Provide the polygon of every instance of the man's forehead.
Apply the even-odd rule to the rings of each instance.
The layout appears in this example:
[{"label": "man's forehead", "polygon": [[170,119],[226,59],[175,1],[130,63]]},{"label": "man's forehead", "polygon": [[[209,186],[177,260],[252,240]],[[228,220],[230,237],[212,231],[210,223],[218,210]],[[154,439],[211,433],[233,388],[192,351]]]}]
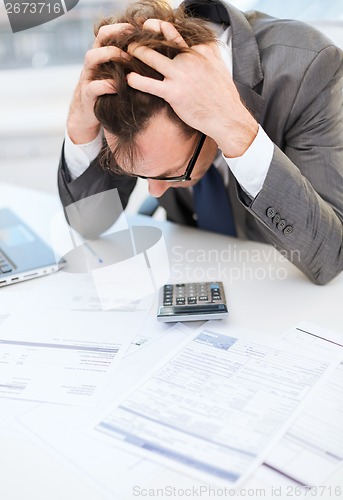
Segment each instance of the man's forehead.
[{"label": "man's forehead", "polygon": [[142,175],[157,176],[169,176],[174,175],[180,169],[185,168],[192,154],[194,145],[194,140],[190,139],[187,143],[182,143],[178,144],[167,139],[163,141],[157,141],[154,145],[148,142],[137,144],[137,156],[134,167],[134,172]]},{"label": "man's forehead", "polygon": [[[174,175],[175,171],[185,166],[192,154],[194,146],[194,137],[187,137],[173,127],[166,130],[157,130],[155,126],[137,135],[135,139],[134,150],[134,156],[120,154],[115,160],[123,170],[142,175]],[[105,138],[110,149],[114,151],[117,145],[117,138],[104,130]]]}]

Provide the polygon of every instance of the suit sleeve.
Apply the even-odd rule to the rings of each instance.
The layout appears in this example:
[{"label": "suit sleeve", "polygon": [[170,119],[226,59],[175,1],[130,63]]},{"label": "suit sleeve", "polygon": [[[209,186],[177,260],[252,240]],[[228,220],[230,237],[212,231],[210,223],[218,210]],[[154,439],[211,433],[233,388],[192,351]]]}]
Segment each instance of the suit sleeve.
[{"label": "suit sleeve", "polygon": [[296,98],[292,106],[284,136],[285,145],[281,149],[275,146],[272,161],[262,189],[254,200],[249,203],[242,193],[240,198],[252,215],[259,221],[261,230],[267,240],[271,243],[309,277],[315,284],[326,284],[343,270],[343,251],[342,247],[343,231],[343,126],[342,99],[342,77],[343,69],[342,52],[334,46],[329,46],[318,53],[309,66],[300,84]]},{"label": "suit sleeve", "polygon": [[[109,228],[127,205],[130,195],[136,184],[136,179],[128,176],[121,176],[113,174],[105,170],[100,164],[98,157],[93,161],[84,173],[74,180],[71,180],[65,163],[63,146],[58,172],[58,187],[61,201],[65,210],[67,220],[75,230],[88,239],[94,239]],[[119,198],[113,190],[118,190]],[[69,207],[73,207],[73,212],[71,212]],[[73,213],[73,218],[67,215]]]}]

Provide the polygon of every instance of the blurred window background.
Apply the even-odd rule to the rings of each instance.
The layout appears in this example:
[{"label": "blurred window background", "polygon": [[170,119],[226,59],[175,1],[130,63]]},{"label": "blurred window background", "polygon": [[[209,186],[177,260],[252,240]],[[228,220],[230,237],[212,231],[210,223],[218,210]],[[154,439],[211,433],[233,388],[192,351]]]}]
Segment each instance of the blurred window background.
[{"label": "blurred window background", "polygon": [[82,61],[86,50],[91,45],[93,37],[93,27],[94,21],[102,16],[113,15],[130,2],[102,0],[80,0],[78,5],[65,15],[40,26],[12,34],[5,9],[0,12],[0,35],[1,39],[0,50],[0,69],[25,68],[37,68],[49,66],[77,64]]},{"label": "blurred window background", "polygon": [[[0,2],[0,106],[2,118],[0,122],[0,182],[11,182],[49,191],[56,192],[56,172],[70,100],[81,70],[85,53],[92,43],[94,22],[104,16],[113,15],[123,10],[131,1],[80,0],[77,6],[65,15],[43,25],[13,34],[5,10],[4,2]],[[259,10],[276,17],[298,19],[312,24],[343,48],[343,0],[232,0],[231,3],[241,10]],[[171,0],[171,4],[176,7],[180,2]]]}]

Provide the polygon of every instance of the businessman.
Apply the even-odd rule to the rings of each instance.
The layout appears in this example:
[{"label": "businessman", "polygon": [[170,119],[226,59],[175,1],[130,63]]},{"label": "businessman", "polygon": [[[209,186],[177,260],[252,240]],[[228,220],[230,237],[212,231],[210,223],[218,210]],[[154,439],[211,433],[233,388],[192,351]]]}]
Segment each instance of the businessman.
[{"label": "businessman", "polygon": [[[166,209],[168,220],[242,238],[271,243],[316,284],[326,284],[343,270],[343,128],[342,95],[343,56],[341,50],[314,29],[302,23],[275,19],[258,12],[244,13],[221,1],[186,1],[173,12],[167,3],[148,0],[133,4],[118,18],[104,20],[97,29],[94,46],[86,55],[84,67],[69,112],[66,136],[58,177],[61,200],[65,206],[96,193],[118,188],[123,205],[127,203],[138,177],[147,178],[150,193]],[[103,230],[114,218],[107,214],[103,221],[100,215],[95,233]],[[86,212],[79,231],[92,234]]]}]

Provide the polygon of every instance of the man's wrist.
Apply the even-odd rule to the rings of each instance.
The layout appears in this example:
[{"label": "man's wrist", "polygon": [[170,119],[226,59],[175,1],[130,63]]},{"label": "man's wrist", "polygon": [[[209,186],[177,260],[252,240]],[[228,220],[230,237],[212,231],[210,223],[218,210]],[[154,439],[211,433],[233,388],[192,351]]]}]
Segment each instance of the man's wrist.
[{"label": "man's wrist", "polygon": [[95,139],[88,143],[82,144],[76,144],[71,141],[67,131],[65,135],[64,153],[66,168],[68,169],[71,179],[74,180],[78,177],[83,174],[90,164],[100,153],[102,145],[102,132],[101,129]]},{"label": "man's wrist", "polygon": [[231,123],[227,130],[222,130],[224,133],[217,143],[224,156],[227,158],[236,158],[244,155],[254,141],[257,135],[259,127],[255,119],[250,114],[250,118],[244,122],[237,122],[233,124]]},{"label": "man's wrist", "polygon": [[93,107],[95,102],[89,102],[82,97],[83,94],[82,89],[82,76],[76,88],[67,119],[67,130],[69,137],[75,145],[86,144],[95,139],[100,129],[100,124],[94,114]]},{"label": "man's wrist", "polygon": [[68,121],[67,126],[67,130],[69,137],[73,143],[77,145],[82,144],[86,144],[91,142],[98,136],[100,129],[100,124],[94,125],[89,127],[85,127],[84,123],[78,123]]},{"label": "man's wrist", "polygon": [[255,198],[262,188],[268,173],[274,152],[274,144],[265,132],[261,126],[259,126],[258,134],[251,145],[241,157],[233,158],[224,157],[225,160],[236,179],[242,188],[251,198]]}]

